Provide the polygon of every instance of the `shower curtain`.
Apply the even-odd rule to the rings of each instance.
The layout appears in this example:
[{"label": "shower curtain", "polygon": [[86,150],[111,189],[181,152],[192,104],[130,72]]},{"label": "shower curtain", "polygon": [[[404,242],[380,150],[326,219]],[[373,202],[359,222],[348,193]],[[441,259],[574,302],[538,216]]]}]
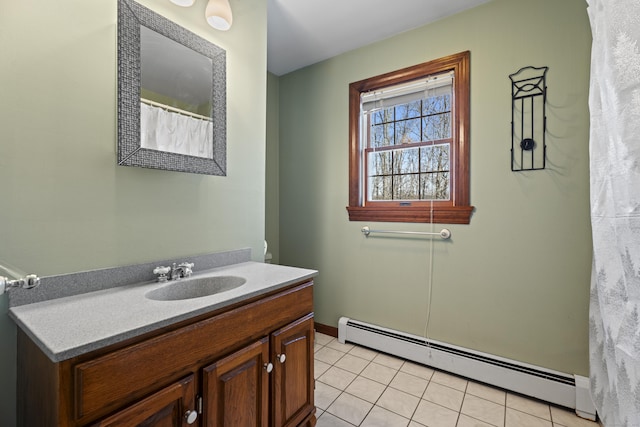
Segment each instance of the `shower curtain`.
[{"label": "shower curtain", "polygon": [[159,107],[148,105],[140,102],[141,110],[141,147],[156,150],[200,157],[213,158],[213,149],[212,122],[165,110]]},{"label": "shower curtain", "polygon": [[591,392],[598,412],[605,427],[640,427],[640,0],[587,0],[593,38],[589,103],[591,116],[590,151],[591,219],[594,250],[590,307],[590,362]]}]

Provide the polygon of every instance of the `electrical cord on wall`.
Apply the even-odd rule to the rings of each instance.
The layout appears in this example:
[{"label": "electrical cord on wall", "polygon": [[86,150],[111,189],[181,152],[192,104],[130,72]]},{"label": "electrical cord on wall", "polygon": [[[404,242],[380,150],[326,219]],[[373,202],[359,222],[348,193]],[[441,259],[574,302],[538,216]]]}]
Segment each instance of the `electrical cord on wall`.
[{"label": "electrical cord on wall", "polygon": [[[430,243],[429,262],[429,266],[427,295],[428,299],[427,308],[427,318],[425,323],[424,336],[427,341],[429,341],[429,327],[431,315],[432,307],[432,294],[433,282],[434,246],[434,239],[429,239]],[[430,204],[430,214],[431,232],[434,233],[433,208],[433,197]],[[431,350],[429,346],[429,356],[431,356]]]}]

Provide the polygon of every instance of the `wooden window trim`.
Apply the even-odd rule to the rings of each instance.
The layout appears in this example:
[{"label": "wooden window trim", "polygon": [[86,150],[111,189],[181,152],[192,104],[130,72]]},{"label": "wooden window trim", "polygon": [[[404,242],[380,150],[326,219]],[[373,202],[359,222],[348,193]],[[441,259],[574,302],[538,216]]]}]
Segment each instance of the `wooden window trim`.
[{"label": "wooden window trim", "polygon": [[[350,221],[411,222],[427,222],[457,224],[469,224],[473,208],[469,203],[470,199],[469,188],[470,181],[469,162],[470,83],[470,51],[463,52],[349,84],[349,205],[347,209]],[[451,200],[445,202],[441,201],[412,203],[412,206],[400,206],[398,202],[374,202],[366,203],[361,180],[366,179],[362,174],[364,167],[361,163],[360,130],[360,97],[361,93],[448,71],[454,71],[454,90],[455,108],[452,114],[453,122],[453,148]]]}]

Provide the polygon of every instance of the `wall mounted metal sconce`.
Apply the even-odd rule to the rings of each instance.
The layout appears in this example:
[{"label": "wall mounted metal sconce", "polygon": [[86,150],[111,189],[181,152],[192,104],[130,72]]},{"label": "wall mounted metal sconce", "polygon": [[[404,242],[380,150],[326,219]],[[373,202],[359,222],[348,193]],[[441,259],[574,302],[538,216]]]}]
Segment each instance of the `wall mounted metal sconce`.
[{"label": "wall mounted metal sconce", "polygon": [[508,76],[512,83],[512,114],[511,125],[512,131],[511,154],[511,171],[517,171],[538,170],[545,169],[546,163],[546,99],[547,95],[546,76],[549,67],[537,67],[527,66]]}]

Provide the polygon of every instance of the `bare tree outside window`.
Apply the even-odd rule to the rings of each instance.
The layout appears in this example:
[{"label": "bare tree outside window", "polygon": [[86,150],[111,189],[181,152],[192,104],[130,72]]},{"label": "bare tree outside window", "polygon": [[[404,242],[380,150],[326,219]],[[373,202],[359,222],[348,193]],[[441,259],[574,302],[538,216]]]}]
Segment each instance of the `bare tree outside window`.
[{"label": "bare tree outside window", "polygon": [[375,201],[400,200],[448,200],[450,196],[450,177],[451,117],[451,91],[443,95],[440,89],[438,96],[431,96],[427,93],[423,99],[371,112],[365,119],[370,124],[367,153],[368,161],[368,199]]}]

